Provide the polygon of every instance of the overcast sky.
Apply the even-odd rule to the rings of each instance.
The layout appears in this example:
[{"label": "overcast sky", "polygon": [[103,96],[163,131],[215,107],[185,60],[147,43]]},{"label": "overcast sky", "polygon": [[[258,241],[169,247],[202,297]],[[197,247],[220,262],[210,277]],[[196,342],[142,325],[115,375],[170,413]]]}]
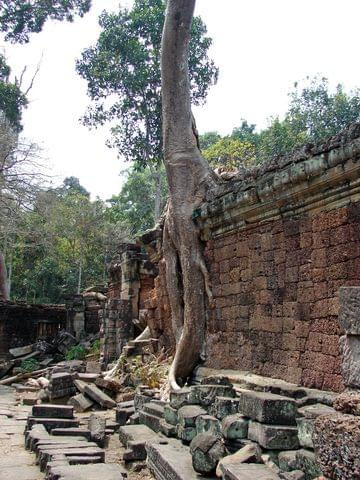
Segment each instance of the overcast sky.
[{"label": "overcast sky", "polygon": [[[219,83],[211,89],[206,106],[194,110],[200,133],[216,130],[223,134],[230,133],[243,117],[263,128],[271,115],[283,114],[288,104],[287,95],[295,81],[317,74],[328,77],[333,85],[340,82],[350,89],[360,85],[359,72],[359,32],[360,4],[358,0],[197,0],[196,12],[206,22],[209,34],[213,39],[211,54],[220,69]],[[122,179],[118,174],[129,165],[117,158],[117,152],[106,147],[107,129],[89,130],[78,122],[89,103],[86,93],[86,84],[75,72],[74,65],[82,50],[95,43],[99,33],[97,18],[102,9],[117,10],[119,3],[126,6],[131,1],[107,0],[94,0],[91,12],[72,24],[55,22],[47,24],[42,33],[32,35],[30,44],[18,46],[3,43],[8,61],[18,74],[26,64],[30,74],[43,54],[41,68],[30,96],[30,104],[24,115],[24,136],[38,143],[43,149],[43,155],[54,176],[54,182],[58,183],[66,176],[75,175],[91,193],[105,199],[120,191]]]}]

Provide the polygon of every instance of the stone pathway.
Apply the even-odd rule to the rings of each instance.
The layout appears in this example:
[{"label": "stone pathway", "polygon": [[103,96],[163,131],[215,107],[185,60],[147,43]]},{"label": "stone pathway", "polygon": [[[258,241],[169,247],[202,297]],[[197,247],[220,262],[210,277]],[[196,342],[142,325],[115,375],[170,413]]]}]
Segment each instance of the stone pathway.
[{"label": "stone pathway", "polygon": [[40,473],[39,469],[35,464],[35,455],[25,450],[24,445],[24,430],[27,416],[32,407],[18,405],[13,389],[5,386],[0,386],[0,478],[6,480],[43,480],[43,474]]},{"label": "stone pathway", "polygon": [[[35,463],[35,455],[24,448],[24,431],[27,418],[33,407],[21,405],[19,400],[16,397],[16,392],[13,388],[0,385],[0,480],[44,480],[44,475]],[[109,444],[106,450],[106,463],[110,464],[113,463],[121,464],[122,456],[124,449],[119,441],[118,434],[110,436]],[[153,480],[152,476],[145,465],[135,464],[128,469],[128,480]],[[110,420],[115,420],[114,415],[114,411],[109,410],[96,413],[102,415]],[[79,416],[84,422],[88,415],[80,414]]]}]

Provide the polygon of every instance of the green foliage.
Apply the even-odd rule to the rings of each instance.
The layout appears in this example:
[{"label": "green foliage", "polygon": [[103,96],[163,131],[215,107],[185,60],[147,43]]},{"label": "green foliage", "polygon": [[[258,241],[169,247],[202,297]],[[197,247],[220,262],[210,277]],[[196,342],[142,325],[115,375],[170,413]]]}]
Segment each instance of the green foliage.
[{"label": "green foliage", "polygon": [[74,186],[70,188],[66,179],[63,186],[38,193],[32,209],[21,212],[17,227],[14,232],[0,228],[0,241],[6,245],[8,264],[11,258],[12,272],[12,298],[36,302],[61,303],[64,293],[73,293],[91,284],[107,282],[106,263],[110,260],[118,244],[128,239],[124,225],[116,221],[110,222],[107,204],[99,200],[91,201],[86,191],[86,195],[78,192],[85,190],[76,179],[70,183]]},{"label": "green foliage", "polygon": [[4,56],[0,54],[0,110],[10,125],[15,131],[19,131],[22,129],[21,122],[22,112],[23,108],[27,106],[28,102],[25,96],[21,91],[18,85],[10,82],[9,78],[11,73],[11,69],[7,64]]},{"label": "green foliage", "polygon": [[19,0],[2,0],[0,4],[0,31],[7,33],[4,39],[25,44],[29,41],[29,34],[35,32],[40,32],[48,19],[72,21],[75,15],[82,16],[89,11],[91,4],[91,0],[33,0],[29,1]]},{"label": "green foliage", "polygon": [[[112,144],[126,160],[133,161],[139,166],[158,164],[162,156],[161,89],[160,58],[161,37],[165,10],[165,0],[135,0],[132,9],[120,8],[118,14],[103,12],[99,20],[101,33],[95,46],[85,49],[76,65],[78,73],[88,82],[88,94],[93,103],[84,117],[84,123],[92,128],[107,122],[120,121],[112,130]],[[218,71],[213,62],[208,58],[207,53],[212,41],[206,34],[206,28],[200,17],[195,17],[193,23],[189,62],[192,104],[201,104],[206,98],[210,85],[216,82]]]},{"label": "green foliage", "polygon": [[154,206],[156,191],[156,187],[154,179],[154,175],[159,174],[162,180],[162,197],[166,199],[167,193],[167,184],[164,169],[159,170],[155,172],[149,166],[141,170],[130,169],[124,172],[127,178],[119,195],[111,197],[108,201],[112,207],[108,211],[111,221],[118,222],[128,225],[130,236],[135,237],[148,229],[153,227],[155,222],[154,215]]},{"label": "green foliage", "polygon": [[312,79],[308,78],[302,83],[295,83],[293,91],[289,94],[290,104],[283,120],[278,117],[271,118],[268,128],[257,133],[255,124],[249,124],[246,120],[242,120],[240,126],[233,129],[231,136],[222,138],[215,132],[206,133],[200,137],[201,144],[206,145],[203,155],[210,163],[214,167],[222,166],[231,169],[243,164],[261,163],[272,157],[276,157],[291,153],[295,149],[306,143],[316,143],[340,132],[348,123],[360,121],[360,89],[347,93],[342,85],[338,85],[333,93],[329,90],[328,79],[316,77]]},{"label": "green foliage", "polygon": [[89,353],[95,355],[100,354],[100,340],[98,339],[92,343]]},{"label": "green foliage", "polygon": [[82,360],[84,359],[86,355],[86,351],[84,347],[80,345],[76,345],[76,346],[71,347],[65,356],[66,360],[70,361],[71,360]]},{"label": "green foliage", "polygon": [[25,373],[30,373],[39,369],[39,363],[36,359],[32,358],[28,358],[30,359],[23,360],[20,366],[20,369]]},{"label": "green foliage", "polygon": [[236,138],[226,137],[221,139],[202,152],[204,157],[208,160],[209,164],[214,168],[226,166],[228,168],[237,168],[241,165],[248,165],[254,163],[255,159],[255,146],[249,142],[240,140]]}]

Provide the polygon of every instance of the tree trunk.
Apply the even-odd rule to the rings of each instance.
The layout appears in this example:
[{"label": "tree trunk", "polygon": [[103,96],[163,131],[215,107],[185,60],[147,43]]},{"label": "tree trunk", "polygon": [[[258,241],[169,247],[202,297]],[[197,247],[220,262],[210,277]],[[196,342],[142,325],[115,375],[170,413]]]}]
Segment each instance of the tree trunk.
[{"label": "tree trunk", "polygon": [[80,294],[81,290],[82,276],[82,261],[80,258],[79,263],[78,277],[77,294]]},{"label": "tree trunk", "polygon": [[185,382],[198,362],[203,345],[206,319],[206,295],[211,302],[211,289],[203,255],[203,246],[199,238],[199,232],[192,218],[193,211],[204,200],[206,192],[216,186],[217,178],[201,155],[197,145],[191,110],[188,68],[188,51],[191,25],[195,0],[168,0],[166,16],[163,33],[161,66],[162,70],[162,93],[164,160],[169,187],[169,201],[164,226],[163,249],[166,268],[167,286],[171,309],[172,323],[177,345],[175,355],[169,376],[170,388],[176,389]]},{"label": "tree trunk", "polygon": [[9,296],[7,282],[7,275],[5,262],[3,254],[0,251],[0,300],[4,300],[7,301],[9,300]]},{"label": "tree trunk", "polygon": [[162,179],[161,175],[160,166],[158,166],[154,174],[155,182],[155,199],[154,214],[155,224],[159,221],[162,211]]}]

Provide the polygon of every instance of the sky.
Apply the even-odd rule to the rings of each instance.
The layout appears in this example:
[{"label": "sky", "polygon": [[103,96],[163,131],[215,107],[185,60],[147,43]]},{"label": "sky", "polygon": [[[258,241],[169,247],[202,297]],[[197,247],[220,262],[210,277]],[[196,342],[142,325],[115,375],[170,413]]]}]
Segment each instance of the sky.
[{"label": "sky", "polygon": [[[194,109],[199,132],[212,131],[228,134],[244,118],[261,128],[265,127],[271,116],[284,114],[288,104],[288,94],[294,82],[309,76],[319,75],[328,77],[332,86],[342,82],[348,90],[360,85],[358,21],[360,17],[360,1],[354,0],[197,0],[195,13],[202,17],[208,28],[208,33],[213,39],[210,55],[220,70],[219,82],[211,90],[205,105]],[[24,137],[40,145],[43,157],[56,186],[67,176],[76,176],[94,198],[98,196],[104,200],[119,192],[124,179],[120,173],[130,165],[119,158],[116,150],[106,147],[105,142],[109,135],[108,129],[89,130],[78,121],[90,103],[86,91],[86,82],[75,73],[75,62],[83,49],[95,43],[99,35],[98,16],[102,10],[117,11],[119,5],[128,6],[132,0],[93,0],[92,12],[72,23],[48,22],[41,33],[32,35],[28,45],[13,45],[0,41],[1,46],[14,73],[19,74],[26,64],[28,74],[24,83],[25,88],[41,57],[41,67],[29,96],[30,103],[23,116]]]}]

